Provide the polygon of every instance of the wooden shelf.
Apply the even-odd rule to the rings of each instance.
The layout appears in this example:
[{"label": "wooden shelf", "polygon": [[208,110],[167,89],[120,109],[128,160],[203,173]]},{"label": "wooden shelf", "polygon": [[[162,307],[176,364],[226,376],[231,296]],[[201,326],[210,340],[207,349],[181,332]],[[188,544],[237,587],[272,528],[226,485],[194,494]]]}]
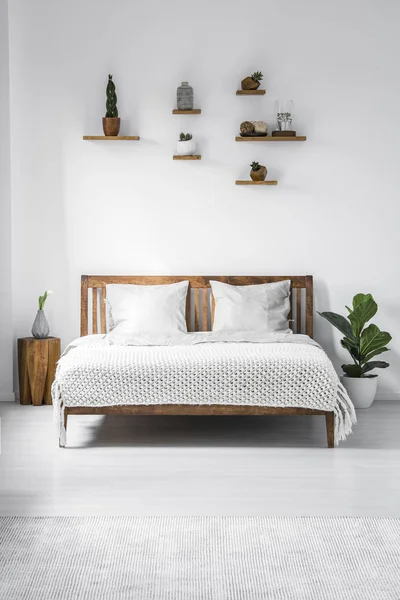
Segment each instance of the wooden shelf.
[{"label": "wooden shelf", "polygon": [[173,160],[201,160],[201,155],[174,155],[173,158]]},{"label": "wooden shelf", "polygon": [[139,141],[141,137],[137,136],[83,136],[83,140],[92,140],[119,141]]},{"label": "wooden shelf", "polygon": [[172,109],[172,114],[177,115],[188,115],[201,114],[201,109],[184,110],[174,109],[173,111]]},{"label": "wooden shelf", "polygon": [[259,89],[255,90],[238,90],[236,91],[236,95],[264,95],[266,94],[266,90],[264,89]]},{"label": "wooden shelf", "polygon": [[234,141],[241,142],[281,142],[281,141],[285,142],[296,141],[294,142],[306,141],[306,136],[285,137],[273,136],[246,137],[237,136]]},{"label": "wooden shelf", "polygon": [[275,180],[258,181],[248,180],[236,180],[236,185],[265,185],[269,186],[273,185],[277,185],[278,182]]}]

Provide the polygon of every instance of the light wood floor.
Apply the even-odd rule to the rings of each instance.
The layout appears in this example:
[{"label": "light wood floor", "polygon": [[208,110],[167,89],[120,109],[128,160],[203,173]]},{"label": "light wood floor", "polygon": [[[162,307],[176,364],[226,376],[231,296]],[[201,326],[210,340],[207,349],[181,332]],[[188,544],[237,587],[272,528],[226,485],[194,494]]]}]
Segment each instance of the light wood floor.
[{"label": "light wood floor", "polygon": [[0,458],[0,515],[313,515],[400,516],[400,402],[378,402],[371,409],[359,412],[353,435],[336,449],[326,449],[324,417],[104,417],[70,416],[68,426],[68,447],[60,450],[56,444],[51,407],[20,406],[8,403],[0,404],[2,446]]}]

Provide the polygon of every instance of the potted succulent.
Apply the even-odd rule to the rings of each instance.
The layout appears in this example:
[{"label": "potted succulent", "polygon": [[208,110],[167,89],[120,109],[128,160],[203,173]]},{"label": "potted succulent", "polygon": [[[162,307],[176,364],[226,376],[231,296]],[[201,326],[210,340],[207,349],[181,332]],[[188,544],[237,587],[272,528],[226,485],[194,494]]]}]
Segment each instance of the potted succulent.
[{"label": "potted succulent", "polygon": [[263,74],[257,71],[252,74],[252,75],[245,78],[241,81],[241,86],[242,90],[255,90],[259,88],[261,81],[263,78]]},{"label": "potted succulent", "polygon": [[195,151],[195,142],[193,138],[192,134],[188,133],[186,134],[182,132],[179,139],[177,143],[177,154],[186,156],[193,155]]},{"label": "potted succulent", "polygon": [[117,98],[115,89],[115,85],[112,79],[112,75],[109,75],[108,81],[106,89],[106,115],[102,118],[103,124],[103,130],[105,136],[118,136],[120,128],[120,118],[118,117]]},{"label": "potted succulent", "polygon": [[267,175],[267,168],[264,166],[259,164],[259,162],[253,161],[250,166],[251,166],[250,176],[253,181],[264,181]]},{"label": "potted succulent", "polygon": [[381,360],[370,360],[388,350],[387,345],[392,338],[388,332],[382,331],[374,324],[366,325],[377,312],[378,307],[371,294],[357,294],[353,299],[352,308],[346,307],[349,313],[347,317],[331,312],[318,313],[340,331],[344,336],[340,344],[350,353],[353,363],[342,365],[343,375],[341,379],[344,386],[347,390],[355,408],[368,408],[373,402],[377,387],[377,374],[370,374],[374,368],[387,368],[389,364]]}]

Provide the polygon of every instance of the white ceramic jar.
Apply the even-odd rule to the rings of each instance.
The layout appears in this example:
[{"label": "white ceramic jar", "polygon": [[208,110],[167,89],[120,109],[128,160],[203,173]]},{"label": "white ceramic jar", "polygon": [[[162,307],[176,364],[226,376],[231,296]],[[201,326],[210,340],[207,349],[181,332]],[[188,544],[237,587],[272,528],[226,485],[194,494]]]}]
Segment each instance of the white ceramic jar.
[{"label": "white ceramic jar", "polygon": [[177,144],[177,154],[180,155],[193,155],[195,152],[195,141],[192,137],[192,139],[183,141],[178,141]]}]

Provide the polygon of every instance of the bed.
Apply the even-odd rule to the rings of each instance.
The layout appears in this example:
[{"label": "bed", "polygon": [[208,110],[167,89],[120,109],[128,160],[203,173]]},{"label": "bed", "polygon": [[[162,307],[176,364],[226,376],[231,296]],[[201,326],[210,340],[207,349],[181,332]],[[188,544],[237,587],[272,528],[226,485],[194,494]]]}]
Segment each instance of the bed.
[{"label": "bed", "polygon": [[[74,415],[288,415],[320,416],[326,418],[327,448],[333,448],[338,441],[345,438],[355,420],[354,410],[325,353],[313,340],[313,276],[85,276],[81,277],[81,331],[82,345],[61,358],[53,387],[53,400],[60,425],[60,446],[65,447],[68,416]],[[133,347],[118,348],[107,345],[103,339],[95,343],[91,341],[107,333],[109,326],[105,300],[107,284],[165,285],[189,280],[189,285],[186,300],[186,323],[188,332],[198,332],[187,348],[182,345]],[[291,279],[291,308],[288,321],[295,335],[275,339],[207,338],[212,328],[215,306],[210,287],[210,280],[241,286],[279,282]],[[265,373],[269,369],[265,365],[282,365],[282,357],[288,371],[280,371],[279,380],[269,378],[265,393],[269,400],[264,402]],[[288,401],[282,391],[274,395],[276,381],[281,385],[290,380],[286,390],[295,399]],[[184,377],[184,385],[173,394],[175,382]],[[143,399],[144,390],[156,391],[151,400]],[[302,393],[296,396],[296,385],[302,385]],[[192,369],[196,361],[201,361],[201,369]],[[320,373],[326,370],[326,377],[322,382]],[[233,364],[236,377],[231,378]],[[253,379],[245,381],[251,371]],[[115,382],[123,388],[112,388]],[[220,361],[215,368],[215,356]],[[211,377],[214,377],[214,385],[210,386]],[[262,366],[252,370],[253,364]]]}]

